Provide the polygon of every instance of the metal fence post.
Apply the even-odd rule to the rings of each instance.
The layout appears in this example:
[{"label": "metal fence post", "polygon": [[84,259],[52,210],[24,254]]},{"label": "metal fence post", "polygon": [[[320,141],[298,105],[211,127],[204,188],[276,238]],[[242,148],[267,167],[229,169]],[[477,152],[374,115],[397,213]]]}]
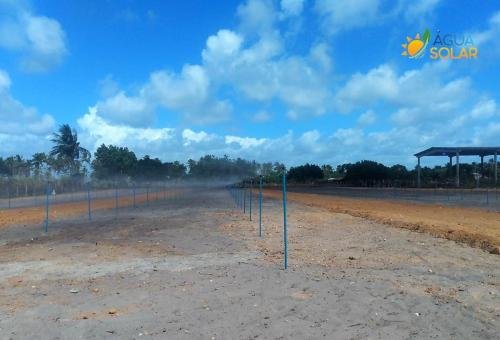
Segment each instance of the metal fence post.
[{"label": "metal fence post", "polygon": [[286,174],[284,171],[282,178],[282,182],[283,204],[283,218],[284,234],[283,232],[284,238],[284,269],[288,269],[288,247],[287,216],[287,202],[286,181]]},{"label": "metal fence post", "polygon": [[133,208],[136,208],[136,189],[135,184],[134,182],[133,189]]},{"label": "metal fence post", "polygon": [[115,213],[118,214],[118,189],[116,183],[115,186]]},{"label": "metal fence post", "polygon": [[87,191],[88,207],[88,216],[89,222],[91,219],[91,199],[90,186],[90,182],[87,186]]},{"label": "metal fence post", "polygon": [[251,222],[252,220],[252,193],[253,181],[252,179],[250,183],[249,194],[249,216]]},{"label": "metal fence post", "polygon": [[49,182],[47,182],[46,187],[46,202],[45,209],[46,214],[44,230],[47,234],[48,230],[49,216]]},{"label": "metal fence post", "polygon": [[262,237],[262,176],[260,176],[259,187],[259,237]]},{"label": "metal fence post", "polygon": [[244,188],[243,191],[243,213],[246,214],[246,188]]},{"label": "metal fence post", "polygon": [[147,205],[149,206],[149,185],[147,185],[146,190]]}]

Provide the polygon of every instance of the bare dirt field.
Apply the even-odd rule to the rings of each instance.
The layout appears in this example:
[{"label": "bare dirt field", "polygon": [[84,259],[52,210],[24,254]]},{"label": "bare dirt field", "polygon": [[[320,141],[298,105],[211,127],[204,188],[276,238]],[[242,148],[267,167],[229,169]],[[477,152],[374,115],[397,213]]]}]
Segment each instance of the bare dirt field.
[{"label": "bare dirt field", "polygon": [[311,185],[296,185],[288,187],[290,191],[305,193],[310,193],[357,199],[385,200],[400,201],[412,203],[437,204],[444,206],[455,206],[473,208],[480,208],[486,210],[500,212],[500,192],[499,188],[419,188],[376,187],[347,187],[329,184]]},{"label": "bare dirt field", "polygon": [[449,240],[386,225],[370,218],[354,216],[311,203],[307,205],[291,195],[289,209],[290,269],[282,270],[282,214],[281,201],[265,198],[263,214],[264,236],[259,238],[255,210],[252,222],[236,208],[225,190],[200,190],[132,209],[123,209],[117,216],[113,211],[99,210],[91,222],[72,216],[52,224],[48,234],[43,234],[38,224],[19,224],[0,228],[0,335],[6,339],[42,338],[67,339],[81,338],[130,339],[155,338],[182,339],[254,339],[323,338],[360,339],[415,338],[486,339],[497,338],[500,331],[500,264],[498,256]]},{"label": "bare dirt field", "polygon": [[[134,197],[130,195],[108,198],[92,198],[90,206],[92,212],[103,210],[118,209],[131,208],[135,205],[145,204],[155,200],[171,198],[180,194],[180,190],[172,190],[170,191],[160,191],[148,194],[138,194]],[[43,201],[38,204],[33,206],[24,206],[8,209],[0,209],[0,229],[15,224],[19,225],[36,224],[42,224],[46,217],[46,208]],[[82,216],[88,213],[88,203],[85,196],[80,197],[78,201],[60,202],[50,202],[49,207],[49,221],[55,221],[71,217],[77,217]]]},{"label": "bare dirt field", "polygon": [[[289,193],[288,197],[290,201],[299,202],[311,206],[321,207],[333,212],[344,213],[397,227],[401,227],[415,231],[425,232],[435,236],[465,243],[471,246],[480,248],[495,254],[500,254],[500,212],[486,211],[482,209],[447,206],[436,204],[417,204],[408,202],[370,199],[359,199],[303,193]],[[271,198],[279,199],[282,194],[277,190],[268,190],[263,194]]]}]

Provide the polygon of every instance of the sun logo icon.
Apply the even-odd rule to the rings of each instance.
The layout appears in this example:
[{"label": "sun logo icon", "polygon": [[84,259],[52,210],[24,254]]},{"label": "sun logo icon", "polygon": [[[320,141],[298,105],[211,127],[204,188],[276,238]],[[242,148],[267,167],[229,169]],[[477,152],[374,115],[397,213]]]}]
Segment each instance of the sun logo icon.
[{"label": "sun logo icon", "polygon": [[421,57],[424,53],[427,45],[430,39],[430,33],[427,28],[421,38],[418,32],[415,37],[416,38],[406,37],[407,43],[401,44],[404,49],[401,55],[406,56],[411,59],[417,58]]}]

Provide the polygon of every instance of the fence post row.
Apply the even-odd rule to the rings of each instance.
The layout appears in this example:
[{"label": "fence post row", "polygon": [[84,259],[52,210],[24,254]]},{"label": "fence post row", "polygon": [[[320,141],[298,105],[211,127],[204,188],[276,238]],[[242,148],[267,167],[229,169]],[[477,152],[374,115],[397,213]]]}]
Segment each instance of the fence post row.
[{"label": "fence post row", "polygon": [[262,237],[262,176],[260,176],[259,185],[259,237]]},{"label": "fence post row", "polygon": [[286,181],[286,174],[284,171],[282,178],[282,182],[283,204],[283,224],[284,230],[283,234],[284,240],[284,269],[286,270],[288,267],[288,245],[287,224],[287,202]]},{"label": "fence post row", "polygon": [[88,183],[87,188],[87,192],[88,208],[88,218],[90,222],[91,220],[91,194],[90,183]]},{"label": "fence post row", "polygon": [[252,220],[252,192],[253,184],[253,180],[250,181],[249,196],[249,218],[251,222]]},{"label": "fence post row", "polygon": [[49,186],[49,182],[47,182],[46,187],[46,200],[45,209],[46,214],[45,221],[44,230],[47,234],[48,231],[49,217],[49,193],[50,189]]}]

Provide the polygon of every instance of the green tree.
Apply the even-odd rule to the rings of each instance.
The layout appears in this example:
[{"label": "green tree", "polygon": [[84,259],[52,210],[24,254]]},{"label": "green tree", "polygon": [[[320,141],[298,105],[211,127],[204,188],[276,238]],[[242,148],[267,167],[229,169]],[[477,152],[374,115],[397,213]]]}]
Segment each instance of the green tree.
[{"label": "green tree", "polygon": [[176,162],[169,162],[163,163],[163,166],[167,177],[170,178],[180,178],[186,175],[186,166],[178,161],[174,161]]},{"label": "green tree", "polygon": [[141,159],[138,160],[135,174],[135,178],[143,180],[164,180],[167,176],[162,162],[157,158],[152,159],[148,154]]},{"label": "green tree", "polygon": [[81,167],[83,163],[89,163],[90,159],[90,152],[86,149],[80,146],[76,130],[72,129],[68,124],[64,124],[59,127],[58,132],[54,133],[51,141],[55,144],[51,150],[50,155],[62,160],[63,166],[62,170],[67,172],[72,176],[81,174]]},{"label": "green tree", "polygon": [[316,180],[322,179],[324,176],[322,169],[317,165],[305,163],[307,164],[295,167],[291,167],[287,174],[287,179],[294,182],[301,183],[312,182]]},{"label": "green tree", "polygon": [[321,166],[321,170],[323,171],[323,178],[327,179],[332,178],[335,176],[335,173],[332,166],[328,164],[326,164]]},{"label": "green tree", "polygon": [[47,156],[45,153],[41,152],[39,153],[35,153],[32,157],[30,164],[31,163],[32,168],[35,178],[40,178],[43,166],[46,164],[47,160]]},{"label": "green tree", "polygon": [[368,160],[364,160],[353,164],[346,167],[346,171],[345,180],[354,184],[358,184],[371,186],[382,181],[389,179],[390,173],[389,169],[383,164]]},{"label": "green tree", "polygon": [[117,177],[134,176],[137,165],[137,159],[134,152],[125,147],[119,147],[111,145],[107,146],[103,143],[96,151],[94,154],[94,159],[92,162],[93,175],[97,178],[101,179]]}]

